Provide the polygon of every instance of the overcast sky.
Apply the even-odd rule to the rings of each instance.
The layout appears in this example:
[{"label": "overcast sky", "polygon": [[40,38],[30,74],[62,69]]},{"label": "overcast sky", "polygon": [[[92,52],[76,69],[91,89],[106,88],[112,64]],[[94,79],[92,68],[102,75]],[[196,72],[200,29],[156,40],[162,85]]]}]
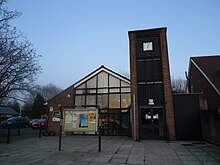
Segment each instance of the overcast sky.
[{"label": "overcast sky", "polygon": [[71,85],[102,65],[104,65],[110,69],[117,72],[130,72],[128,31],[147,29],[162,27],[167,27],[168,50],[170,63],[171,77],[177,78],[179,77],[184,78],[184,71],[188,70],[189,57],[193,56],[220,55],[220,0],[122,0],[9,0],[7,5],[10,10],[18,10],[23,14],[12,23],[21,30],[34,45],[37,50],[37,53],[42,55],[40,62],[44,72],[39,76],[37,83],[41,85],[52,83],[64,89]]}]

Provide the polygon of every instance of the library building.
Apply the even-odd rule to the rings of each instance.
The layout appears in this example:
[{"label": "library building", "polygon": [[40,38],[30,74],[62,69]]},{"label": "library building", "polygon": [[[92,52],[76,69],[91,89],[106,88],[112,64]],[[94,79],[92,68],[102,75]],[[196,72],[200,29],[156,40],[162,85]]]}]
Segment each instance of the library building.
[{"label": "library building", "polygon": [[[130,79],[102,65],[51,99],[47,101],[48,109],[48,128],[55,131],[58,134],[61,123],[63,130],[66,134],[98,134],[98,128],[101,124],[102,132],[102,136],[111,135],[129,136],[136,141],[148,139],[162,139],[175,140],[176,136],[174,115],[173,98],[171,88],[170,74],[168,56],[166,32],[166,28],[151,29],[132,31],[128,31],[130,52]],[[60,118],[62,113],[62,121]]]}]

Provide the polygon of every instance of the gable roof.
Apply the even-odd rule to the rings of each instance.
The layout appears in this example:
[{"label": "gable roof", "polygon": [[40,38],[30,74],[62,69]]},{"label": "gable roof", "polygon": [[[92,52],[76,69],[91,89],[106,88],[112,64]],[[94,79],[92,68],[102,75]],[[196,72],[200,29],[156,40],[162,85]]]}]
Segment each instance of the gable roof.
[{"label": "gable roof", "polygon": [[110,74],[111,75],[121,80],[126,82],[126,83],[130,84],[130,80],[127,78],[107,68],[103,65],[100,66],[102,67],[100,67],[91,73],[80,80],[74,84],[74,88],[75,88],[80,85],[84,83],[85,82],[99,73],[103,71]]},{"label": "gable roof", "polygon": [[0,107],[0,114],[3,115],[17,115],[20,113],[18,113],[13,109],[11,107],[7,107],[3,106],[5,107]]},{"label": "gable roof", "polygon": [[109,69],[103,65],[100,66],[100,67],[91,73],[80,80],[78,81],[74,84],[70,86],[61,92],[50,99],[44,104],[46,104],[52,100],[56,98],[68,90],[73,87],[74,88],[75,88],[88,80],[97,74],[103,71],[104,71],[116,77],[117,78],[121,79],[123,81],[128,82],[126,83],[130,84],[130,79],[127,78]]},{"label": "gable roof", "polygon": [[215,55],[217,56],[208,56],[192,57],[190,58],[189,75],[190,77],[190,71],[191,65],[194,65],[204,77],[214,89],[220,96],[220,55]]}]

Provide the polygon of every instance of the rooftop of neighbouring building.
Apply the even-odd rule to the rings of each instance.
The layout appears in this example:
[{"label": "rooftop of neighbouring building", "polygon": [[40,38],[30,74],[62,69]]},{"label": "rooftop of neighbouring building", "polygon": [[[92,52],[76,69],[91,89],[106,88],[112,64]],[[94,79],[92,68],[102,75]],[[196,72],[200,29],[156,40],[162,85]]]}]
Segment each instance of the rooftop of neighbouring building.
[{"label": "rooftop of neighbouring building", "polygon": [[[209,82],[215,89],[220,95],[220,55],[216,55],[214,56],[205,56],[191,57],[190,60],[190,66],[193,64]],[[189,67],[189,71],[190,73],[190,69],[191,67]]]}]

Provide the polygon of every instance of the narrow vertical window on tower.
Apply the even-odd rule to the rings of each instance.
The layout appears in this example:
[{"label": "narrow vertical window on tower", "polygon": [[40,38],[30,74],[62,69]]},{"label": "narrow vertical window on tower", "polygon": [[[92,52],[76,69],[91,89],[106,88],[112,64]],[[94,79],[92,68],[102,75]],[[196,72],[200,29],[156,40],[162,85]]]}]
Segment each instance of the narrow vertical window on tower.
[{"label": "narrow vertical window on tower", "polygon": [[143,51],[152,51],[153,49],[153,42],[144,42],[143,45]]}]

